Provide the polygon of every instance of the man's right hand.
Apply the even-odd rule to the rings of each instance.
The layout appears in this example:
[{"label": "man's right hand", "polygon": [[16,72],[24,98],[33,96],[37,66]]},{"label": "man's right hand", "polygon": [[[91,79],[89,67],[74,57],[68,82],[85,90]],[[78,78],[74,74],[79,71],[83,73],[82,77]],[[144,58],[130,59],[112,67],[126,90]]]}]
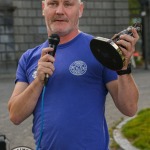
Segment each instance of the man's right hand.
[{"label": "man's right hand", "polygon": [[47,47],[49,48],[44,48],[42,51],[41,56],[38,62],[37,74],[37,78],[42,82],[44,83],[45,76],[47,73],[50,77],[52,75],[55,69],[53,64],[55,60],[55,58],[47,53],[54,50],[52,49],[54,48]]}]

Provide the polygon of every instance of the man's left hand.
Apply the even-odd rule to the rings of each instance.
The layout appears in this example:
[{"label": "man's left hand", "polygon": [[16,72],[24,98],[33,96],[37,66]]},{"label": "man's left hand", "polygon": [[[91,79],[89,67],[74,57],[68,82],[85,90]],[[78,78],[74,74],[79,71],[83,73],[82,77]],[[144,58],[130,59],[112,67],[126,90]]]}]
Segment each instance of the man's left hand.
[{"label": "man's left hand", "polygon": [[115,43],[118,45],[122,52],[125,58],[125,64],[123,68],[122,67],[122,71],[123,69],[127,69],[127,67],[130,61],[131,57],[133,54],[135,50],[135,45],[139,38],[139,36],[136,30],[134,29],[136,28],[132,28],[132,30],[133,36],[132,36],[125,34],[120,36],[120,40]]}]

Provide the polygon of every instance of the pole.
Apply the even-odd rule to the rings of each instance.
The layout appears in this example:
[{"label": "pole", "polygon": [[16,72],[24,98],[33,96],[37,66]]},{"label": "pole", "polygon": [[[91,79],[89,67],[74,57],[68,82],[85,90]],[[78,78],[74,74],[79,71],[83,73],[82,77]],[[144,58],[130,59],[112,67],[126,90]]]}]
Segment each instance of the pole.
[{"label": "pole", "polygon": [[148,39],[147,34],[148,29],[147,24],[148,26],[147,22],[148,24],[146,17],[147,19],[147,11],[146,6],[144,3],[142,10],[141,17],[142,15],[142,42],[143,56],[144,60],[145,64],[144,62],[145,66],[145,69],[148,70],[148,52],[147,54],[148,50],[148,46],[147,43],[148,45],[147,40],[148,40],[147,37]]}]

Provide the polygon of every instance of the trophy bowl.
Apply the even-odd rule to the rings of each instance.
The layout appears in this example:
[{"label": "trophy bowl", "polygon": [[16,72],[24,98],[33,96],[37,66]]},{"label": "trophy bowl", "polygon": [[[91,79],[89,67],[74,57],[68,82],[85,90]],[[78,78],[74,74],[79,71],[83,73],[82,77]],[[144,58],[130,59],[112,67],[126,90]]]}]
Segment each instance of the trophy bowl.
[{"label": "trophy bowl", "polygon": [[93,39],[90,44],[91,50],[96,59],[102,64],[108,68],[114,70],[120,70],[124,65],[125,58],[123,57],[122,52],[116,44],[111,40],[106,38],[98,37],[94,39]]},{"label": "trophy bowl", "polygon": [[125,58],[120,48],[121,46],[122,45],[118,46],[117,44],[114,44],[119,40],[121,35],[126,34],[132,36],[133,36],[132,29],[133,28],[135,28],[137,32],[141,31],[141,24],[137,23],[133,25],[135,26],[130,26],[126,29],[122,31],[117,34],[111,39],[109,39],[101,37],[97,37],[91,40],[90,45],[91,50],[96,59],[103,65],[112,70],[116,70],[114,71],[120,70],[122,69],[125,63]]}]

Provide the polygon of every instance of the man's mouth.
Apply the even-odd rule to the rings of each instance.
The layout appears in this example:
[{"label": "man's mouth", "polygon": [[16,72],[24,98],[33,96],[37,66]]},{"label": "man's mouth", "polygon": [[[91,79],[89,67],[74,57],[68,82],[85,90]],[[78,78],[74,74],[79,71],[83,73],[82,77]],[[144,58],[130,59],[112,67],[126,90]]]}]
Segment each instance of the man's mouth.
[{"label": "man's mouth", "polygon": [[54,20],[60,22],[65,22],[65,20]]},{"label": "man's mouth", "polygon": [[57,17],[53,19],[53,22],[68,22],[68,19],[64,18]]},{"label": "man's mouth", "polygon": [[57,19],[58,20],[54,20],[54,22],[67,22],[67,20]]}]

